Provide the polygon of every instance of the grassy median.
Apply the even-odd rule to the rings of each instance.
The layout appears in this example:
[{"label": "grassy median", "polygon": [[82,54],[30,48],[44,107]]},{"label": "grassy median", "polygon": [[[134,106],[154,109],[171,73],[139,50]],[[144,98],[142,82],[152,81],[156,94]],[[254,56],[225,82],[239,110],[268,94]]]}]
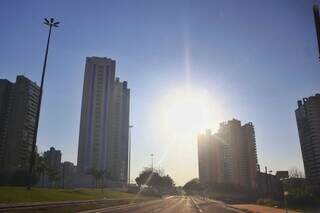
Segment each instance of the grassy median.
[{"label": "grassy median", "polygon": [[102,193],[100,189],[59,189],[49,188],[51,189],[45,188],[32,188],[30,191],[23,187],[0,187],[0,203],[15,203],[38,202],[46,202],[63,201],[86,200],[91,200],[107,198],[112,198],[116,199],[125,198],[134,198],[135,195],[133,194],[122,192],[110,191],[106,190]]}]

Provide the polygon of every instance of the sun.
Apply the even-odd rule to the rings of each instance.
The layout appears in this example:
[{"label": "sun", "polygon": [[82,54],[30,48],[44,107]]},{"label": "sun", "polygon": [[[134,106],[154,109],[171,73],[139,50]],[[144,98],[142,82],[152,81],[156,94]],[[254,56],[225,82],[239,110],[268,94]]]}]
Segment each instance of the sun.
[{"label": "sun", "polygon": [[163,128],[172,133],[176,135],[192,135],[196,136],[200,132],[204,131],[206,129],[211,128],[214,121],[214,105],[207,92],[199,90],[193,89],[176,89],[171,92],[165,96],[161,102],[160,113],[161,124]]}]

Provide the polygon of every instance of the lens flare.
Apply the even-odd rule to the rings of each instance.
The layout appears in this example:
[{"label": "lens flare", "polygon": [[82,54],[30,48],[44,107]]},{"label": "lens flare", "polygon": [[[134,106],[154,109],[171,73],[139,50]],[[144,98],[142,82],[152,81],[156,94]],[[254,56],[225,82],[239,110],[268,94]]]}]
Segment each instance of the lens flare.
[{"label": "lens flare", "polygon": [[193,135],[194,138],[199,132],[212,127],[212,123],[215,119],[214,118],[214,105],[205,91],[203,91],[192,89],[186,89],[182,90],[175,90],[162,99],[160,110],[160,116],[162,128],[166,129],[166,132],[175,133],[173,134],[177,136],[182,135]]}]

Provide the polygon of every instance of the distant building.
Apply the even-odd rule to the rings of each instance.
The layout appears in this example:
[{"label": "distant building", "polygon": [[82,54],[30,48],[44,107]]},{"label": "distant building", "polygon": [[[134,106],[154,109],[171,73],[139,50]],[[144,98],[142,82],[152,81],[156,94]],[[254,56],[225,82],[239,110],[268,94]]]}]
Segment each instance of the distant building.
[{"label": "distant building", "polygon": [[289,172],[287,171],[277,171],[276,173],[276,177],[280,180],[289,178]]},{"label": "distant building", "polygon": [[239,187],[253,189],[257,189],[257,161],[256,146],[254,130],[252,123],[249,123],[242,126],[240,121],[234,119],[220,124],[220,128],[216,134],[212,135],[210,131],[207,131],[206,134],[200,135],[199,134],[198,139],[199,179],[201,183],[220,184],[227,184]]},{"label": "distant building", "polygon": [[39,96],[39,87],[33,82],[27,78],[21,75],[18,75],[15,84],[5,79],[0,79],[0,171],[11,172],[22,169],[24,170],[28,168],[29,161],[34,135],[35,122]]},{"label": "distant building", "polygon": [[77,166],[78,170],[81,174],[85,174],[89,171],[93,169],[104,171],[111,180],[116,183],[127,183],[128,176],[127,172],[128,168],[128,143],[129,121],[129,105],[130,91],[127,87],[127,82],[120,82],[118,78],[115,79],[115,70],[116,62],[110,58],[91,57],[87,57],[86,61],[83,90],[81,118],[80,123],[78,158]]},{"label": "distant building", "polygon": [[281,201],[283,201],[283,185],[279,178],[275,175],[270,174],[266,172],[260,172],[260,170],[257,174],[257,181],[259,197],[262,198],[270,198],[274,200]]},{"label": "distant building", "polygon": [[306,178],[307,181],[312,188],[320,192],[320,94],[317,94],[308,98],[304,98],[298,101],[298,107],[295,111],[296,118],[301,148]]},{"label": "distant building", "polygon": [[72,162],[66,161],[62,163],[63,171],[63,175],[64,173],[65,177],[69,177],[74,175],[76,172],[76,167]]},{"label": "distant building", "polygon": [[46,161],[46,165],[47,165],[49,169],[53,170],[60,173],[61,167],[61,151],[59,150],[57,150],[53,147],[51,147],[49,151],[44,152],[43,156],[45,161]]},{"label": "distant building", "polygon": [[61,174],[61,176],[62,186],[67,188],[74,187],[77,178],[76,173],[76,166],[71,162],[66,161],[62,163]]},{"label": "distant building", "polygon": [[61,151],[59,150],[57,150],[53,147],[52,146],[49,150],[43,153],[43,158],[45,162],[46,167],[45,171],[46,170],[44,178],[43,183],[42,185],[47,187],[60,186],[60,182],[62,173],[61,168],[62,168],[61,159]]}]

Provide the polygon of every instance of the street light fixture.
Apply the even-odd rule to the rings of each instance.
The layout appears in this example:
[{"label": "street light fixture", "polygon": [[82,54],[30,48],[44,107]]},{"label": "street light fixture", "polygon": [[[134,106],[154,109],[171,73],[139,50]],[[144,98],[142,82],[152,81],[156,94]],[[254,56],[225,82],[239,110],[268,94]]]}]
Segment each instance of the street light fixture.
[{"label": "street light fixture", "polygon": [[39,121],[41,105],[43,89],[45,73],[46,71],[47,58],[48,54],[49,46],[51,35],[52,27],[58,27],[58,26],[60,22],[55,22],[54,18],[50,18],[50,20],[49,21],[46,17],[44,20],[44,24],[48,26],[49,26],[49,32],[47,42],[45,55],[42,73],[40,89],[39,94],[39,102],[37,106],[37,109],[35,123],[34,135],[32,143],[32,148],[30,157],[29,168],[29,173],[28,184],[27,188],[30,189],[31,187],[31,181],[33,170],[34,165],[35,161],[35,152],[36,142],[38,130]]}]

